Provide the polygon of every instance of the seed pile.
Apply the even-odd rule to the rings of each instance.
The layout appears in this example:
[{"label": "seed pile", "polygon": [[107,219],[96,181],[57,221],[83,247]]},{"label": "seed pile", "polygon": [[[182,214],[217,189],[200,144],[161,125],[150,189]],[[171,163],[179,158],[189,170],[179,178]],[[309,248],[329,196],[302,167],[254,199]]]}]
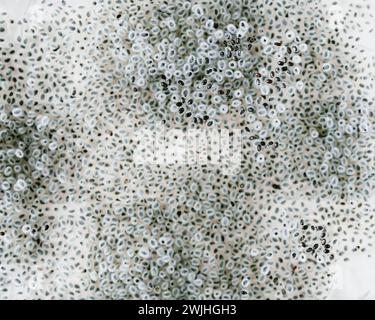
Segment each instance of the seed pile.
[{"label": "seed pile", "polygon": [[[373,193],[375,160],[373,63],[359,46],[360,38],[350,34],[363,32],[372,16],[366,1],[360,1],[338,19],[330,11],[335,2],[316,0],[287,1],[281,0],[171,1],[96,0],[86,15],[63,3],[51,5],[42,2],[40,16],[51,16],[48,21],[30,19],[18,22],[24,33],[0,50],[0,170],[2,223],[0,227],[1,246],[3,295],[7,297],[11,274],[15,275],[20,288],[35,298],[176,299],[289,299],[326,298],[334,284],[334,265],[354,252],[364,252],[373,245],[374,213],[369,200]],[[224,173],[220,166],[207,163],[181,164],[138,163],[135,158],[140,130],[157,130],[162,125],[163,130],[180,129],[241,129],[242,143],[238,151],[242,154],[240,171],[232,174]],[[8,19],[0,18],[0,39],[4,44]],[[15,270],[14,263],[20,261],[24,270]],[[45,272],[35,270],[42,260]]]},{"label": "seed pile", "polygon": [[[62,203],[84,199],[85,190],[80,189],[79,184],[83,182],[80,173],[86,149],[79,141],[79,135],[84,129],[80,127],[82,109],[85,104],[83,82],[86,74],[82,73],[85,58],[79,45],[81,39],[79,31],[84,18],[70,8],[43,3],[40,12],[30,13],[30,20],[15,21],[3,13],[0,17],[0,204],[0,222],[1,298],[7,298],[19,294],[29,297],[51,296],[53,292],[35,293],[36,288],[33,279],[41,274],[40,266],[48,266],[52,269],[56,269],[57,262],[54,253],[53,237],[49,232],[60,224],[54,223],[55,215],[49,211],[50,206],[52,212]],[[15,39],[8,37],[12,30]]]}]

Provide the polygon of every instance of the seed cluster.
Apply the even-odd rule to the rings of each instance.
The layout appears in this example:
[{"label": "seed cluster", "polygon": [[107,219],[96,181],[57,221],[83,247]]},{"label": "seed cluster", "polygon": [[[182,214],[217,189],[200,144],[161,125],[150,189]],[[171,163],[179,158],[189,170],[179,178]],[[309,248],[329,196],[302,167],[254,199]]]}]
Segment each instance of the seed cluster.
[{"label": "seed cluster", "polygon": [[[365,0],[353,5],[340,20],[335,20],[326,1],[244,0],[161,0],[96,0],[86,13],[64,4],[48,4],[42,1],[39,19],[16,22],[24,28],[21,36],[7,43],[8,24],[15,24],[4,15],[0,20],[0,85],[0,297],[11,297],[11,279],[16,279],[16,294],[35,298],[172,299],[299,299],[327,297],[334,283],[334,265],[354,252],[364,252],[372,246],[374,231],[374,210],[370,204],[374,183],[375,156],[373,69],[375,65],[358,46],[359,38],[350,34],[367,28],[365,21],[372,18]],[[219,166],[205,163],[140,163],[136,161],[137,135],[143,129],[156,130],[160,126],[169,129],[241,129],[242,144],[237,152],[242,155],[239,173],[227,174]],[[52,18],[46,21],[40,18],[47,15]]]},{"label": "seed cluster", "polygon": [[[79,126],[85,103],[84,91],[80,83],[85,77],[83,70],[85,56],[79,44],[82,39],[79,34],[84,18],[70,8],[43,3],[40,11],[30,15],[30,20],[15,21],[4,14],[0,14],[0,207],[0,266],[1,270],[0,289],[2,298],[18,296],[23,297],[52,297],[52,290],[39,291],[34,280],[41,275],[40,268],[45,265],[45,281],[54,279],[53,273],[57,266],[54,241],[57,237],[57,232],[53,229],[59,227],[60,223],[55,223],[55,212],[60,204],[79,200],[84,201],[85,190],[79,188],[84,184],[80,171],[87,151],[84,145],[80,143],[79,137],[84,129]],[[66,290],[64,295],[55,297],[67,297]]]}]

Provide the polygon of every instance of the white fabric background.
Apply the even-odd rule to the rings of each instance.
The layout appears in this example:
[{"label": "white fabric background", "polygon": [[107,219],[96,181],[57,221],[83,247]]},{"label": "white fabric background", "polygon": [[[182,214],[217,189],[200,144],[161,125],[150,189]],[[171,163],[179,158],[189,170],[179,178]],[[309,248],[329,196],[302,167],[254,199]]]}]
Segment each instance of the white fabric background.
[{"label": "white fabric background", "polygon": [[[353,254],[349,262],[339,262],[333,267],[336,272],[336,283],[333,287],[329,299],[375,299],[375,248],[371,258],[367,257],[369,253],[363,254]],[[28,16],[32,15],[33,11],[37,8],[40,2],[39,0],[0,0],[0,12],[5,11],[16,20]],[[375,36],[370,34],[361,34],[362,38],[361,43],[361,47],[371,55],[375,53]],[[77,7],[83,5],[88,9],[92,0],[66,0],[66,3],[73,5]],[[74,230],[69,240],[77,243],[81,240],[78,236],[85,234],[79,230]],[[18,33],[22,31],[18,26],[12,25],[12,32],[8,34],[9,40],[16,37]],[[350,2],[355,3],[357,0],[338,0],[340,9],[345,10]],[[79,272],[70,275],[69,281],[80,281],[81,276]],[[14,293],[14,298],[29,298],[26,296],[19,296]],[[57,214],[62,215],[67,214],[62,210]],[[375,18],[372,23],[375,30]],[[375,207],[375,198],[371,202]],[[375,15],[375,6],[372,7]],[[79,214],[79,210],[75,211]],[[78,206],[74,209],[79,209]],[[86,247],[89,247],[86,242]],[[63,257],[60,258],[63,262]],[[59,0],[53,0],[58,2]]]}]

